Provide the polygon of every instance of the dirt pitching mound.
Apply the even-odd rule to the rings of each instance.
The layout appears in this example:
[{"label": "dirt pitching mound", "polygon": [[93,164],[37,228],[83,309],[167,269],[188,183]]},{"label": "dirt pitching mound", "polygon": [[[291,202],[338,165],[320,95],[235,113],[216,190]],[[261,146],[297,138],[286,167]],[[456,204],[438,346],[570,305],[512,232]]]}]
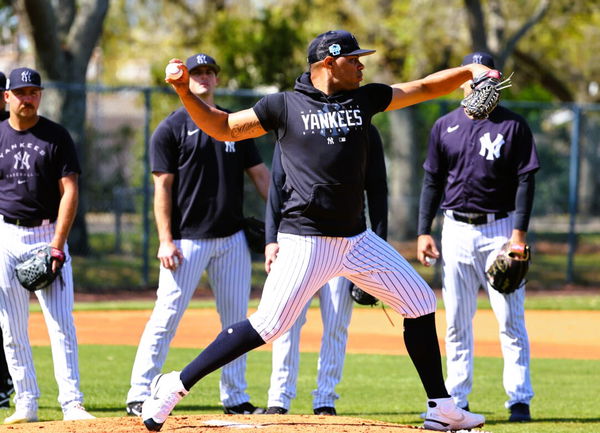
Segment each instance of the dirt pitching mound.
[{"label": "dirt pitching mound", "polygon": [[[424,433],[429,431],[418,427],[394,424],[365,419],[336,416],[292,415],[255,415],[249,416],[216,414],[207,415],[171,416],[161,429],[161,433],[234,433],[242,431],[253,431],[285,433],[389,433]],[[99,418],[94,420],[76,421],[59,421],[32,423],[9,426],[1,426],[0,431],[27,433],[129,433],[135,432],[148,433],[140,418],[134,417],[121,417],[119,418]]]}]

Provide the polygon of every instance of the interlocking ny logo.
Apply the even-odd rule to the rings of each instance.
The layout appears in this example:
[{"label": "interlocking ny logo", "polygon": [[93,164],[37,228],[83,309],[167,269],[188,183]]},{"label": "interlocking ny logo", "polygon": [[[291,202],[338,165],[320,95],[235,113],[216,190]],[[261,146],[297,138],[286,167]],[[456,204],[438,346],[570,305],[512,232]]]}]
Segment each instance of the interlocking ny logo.
[{"label": "interlocking ny logo", "polygon": [[197,63],[200,64],[206,64],[207,62],[206,56],[204,55],[198,55],[197,58]]},{"label": "interlocking ny logo", "polygon": [[[501,134],[497,134],[496,138],[492,141],[489,131],[480,138],[481,148],[479,154],[482,156],[486,156],[486,160],[492,160],[500,157],[500,150],[502,146],[505,142],[503,137]],[[485,155],[487,151],[487,156]]]},{"label": "interlocking ny logo", "polygon": [[225,152],[231,153],[236,151],[235,146],[235,142],[229,141],[225,141]]},{"label": "interlocking ny logo", "polygon": [[19,152],[14,155],[15,160],[14,169],[29,169],[30,167],[29,160],[30,156],[28,152],[22,151],[24,152]]},{"label": "interlocking ny logo", "polygon": [[22,72],[21,73],[21,81],[25,83],[31,82],[32,80],[30,71],[24,71]]},{"label": "interlocking ny logo", "polygon": [[329,51],[332,56],[338,56],[341,52],[341,48],[339,44],[333,44],[329,46]]},{"label": "interlocking ny logo", "polygon": [[474,54],[473,57],[472,61],[473,63],[482,64],[482,55],[478,54]]}]

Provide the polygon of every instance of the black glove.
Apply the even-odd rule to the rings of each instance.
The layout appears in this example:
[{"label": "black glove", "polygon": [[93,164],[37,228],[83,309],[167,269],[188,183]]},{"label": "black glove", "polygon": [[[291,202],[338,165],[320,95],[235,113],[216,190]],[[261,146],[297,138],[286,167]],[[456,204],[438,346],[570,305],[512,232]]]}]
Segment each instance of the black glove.
[{"label": "black glove", "polygon": [[378,303],[378,299],[370,294],[364,291],[355,285],[352,282],[349,288],[351,298],[357,303],[361,305],[368,305],[373,306]]},{"label": "black glove", "polygon": [[243,228],[248,245],[251,251],[260,254],[264,254],[265,244],[265,223],[262,221],[254,217],[245,217],[244,220],[244,228]]},{"label": "black glove", "polygon": [[476,77],[471,85],[473,91],[462,100],[461,104],[464,108],[466,113],[470,116],[476,119],[484,119],[488,117],[490,113],[494,110],[498,103],[500,98],[500,90],[512,86],[511,77],[501,82],[502,74],[496,70],[489,70]]},{"label": "black glove", "polygon": [[524,279],[528,271],[530,262],[530,250],[528,245],[521,246],[523,247],[518,249],[518,245],[512,246],[509,242],[504,245],[496,258],[486,272],[487,279],[494,289],[503,294],[509,294],[515,291],[524,285]]},{"label": "black glove", "polygon": [[[65,253],[57,248],[48,246],[37,251],[28,259],[18,264],[15,269],[16,275],[18,280],[25,289],[33,292],[44,288],[50,285],[56,278],[59,274],[65,261]],[[57,261],[58,265],[56,272],[52,271],[52,263]]]}]

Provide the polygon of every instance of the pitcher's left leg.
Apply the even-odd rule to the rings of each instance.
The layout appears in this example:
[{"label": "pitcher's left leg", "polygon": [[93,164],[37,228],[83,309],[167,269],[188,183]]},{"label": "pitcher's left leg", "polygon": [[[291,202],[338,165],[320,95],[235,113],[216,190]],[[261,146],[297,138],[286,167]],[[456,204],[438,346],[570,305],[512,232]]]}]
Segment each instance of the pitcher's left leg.
[{"label": "pitcher's left leg", "polygon": [[354,245],[344,259],[344,275],[364,290],[371,294],[390,306],[403,317],[415,318],[435,312],[436,306],[436,298],[433,291],[407,260],[403,257],[388,243],[368,229],[361,235],[354,237]]},{"label": "pitcher's left leg", "polygon": [[445,388],[435,322],[436,297],[432,290],[406,260],[394,249],[371,231],[367,230],[356,242],[344,263],[348,270],[348,277],[366,291],[392,306],[395,310],[404,316],[404,338],[407,350],[418,373],[428,398],[428,407],[423,427],[435,430],[454,430],[469,429],[482,426],[486,420],[482,415],[474,414],[457,407]]}]

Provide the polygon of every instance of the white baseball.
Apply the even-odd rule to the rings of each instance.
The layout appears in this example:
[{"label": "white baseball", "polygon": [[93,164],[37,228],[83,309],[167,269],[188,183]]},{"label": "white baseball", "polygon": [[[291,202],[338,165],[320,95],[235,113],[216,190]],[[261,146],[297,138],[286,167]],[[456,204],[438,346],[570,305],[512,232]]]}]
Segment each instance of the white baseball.
[{"label": "white baseball", "polygon": [[168,78],[175,79],[176,79],[180,78],[183,73],[183,71],[179,68],[179,64],[177,63],[170,63],[166,66],[165,73]]},{"label": "white baseball", "polygon": [[435,265],[437,261],[437,259],[432,257],[426,256],[425,259],[426,262],[431,266]]}]

